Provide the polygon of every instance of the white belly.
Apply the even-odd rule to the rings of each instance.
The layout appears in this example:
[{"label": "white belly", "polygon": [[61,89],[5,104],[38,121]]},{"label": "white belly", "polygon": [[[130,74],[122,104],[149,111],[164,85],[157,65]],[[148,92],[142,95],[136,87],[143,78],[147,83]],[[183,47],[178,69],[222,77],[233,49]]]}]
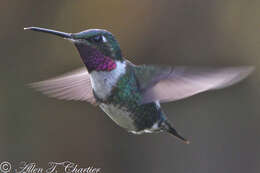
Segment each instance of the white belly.
[{"label": "white belly", "polygon": [[124,108],[120,107],[120,110],[118,106],[115,106],[111,104],[100,104],[101,109],[115,122],[120,126],[128,130],[129,131],[135,131],[136,129],[134,125],[134,123],[130,116],[131,113],[129,112]]}]

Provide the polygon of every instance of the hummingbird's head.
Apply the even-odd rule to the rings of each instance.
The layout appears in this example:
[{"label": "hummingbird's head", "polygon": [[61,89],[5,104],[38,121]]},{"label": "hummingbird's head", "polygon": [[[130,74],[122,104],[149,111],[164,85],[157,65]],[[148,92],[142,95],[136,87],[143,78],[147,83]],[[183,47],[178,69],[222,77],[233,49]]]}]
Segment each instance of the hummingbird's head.
[{"label": "hummingbird's head", "polygon": [[90,29],[78,33],[72,34],[71,33],[72,40],[78,48],[79,47],[90,47],[97,50],[98,51],[104,55],[109,57],[115,60],[122,60],[121,51],[121,50],[118,43],[113,35],[109,32],[105,30],[99,29]]},{"label": "hummingbird's head", "polygon": [[123,61],[120,47],[114,36],[109,32],[105,30],[99,29],[91,29],[87,30],[77,33],[68,33],[47,29],[36,27],[24,28],[27,29],[36,31],[43,32],[59,36],[73,42],[77,48],[81,57],[89,72],[94,71],[110,71],[116,68],[116,61]]}]

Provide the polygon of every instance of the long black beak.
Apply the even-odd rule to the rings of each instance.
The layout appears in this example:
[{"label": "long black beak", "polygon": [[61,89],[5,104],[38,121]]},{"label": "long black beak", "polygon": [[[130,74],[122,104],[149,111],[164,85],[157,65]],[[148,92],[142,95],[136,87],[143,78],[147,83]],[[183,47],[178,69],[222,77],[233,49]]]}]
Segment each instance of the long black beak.
[{"label": "long black beak", "polygon": [[41,32],[47,33],[59,36],[63,38],[72,39],[72,35],[71,33],[67,33],[54,30],[48,29],[37,27],[26,27],[28,28],[24,28],[24,30],[31,30]]}]

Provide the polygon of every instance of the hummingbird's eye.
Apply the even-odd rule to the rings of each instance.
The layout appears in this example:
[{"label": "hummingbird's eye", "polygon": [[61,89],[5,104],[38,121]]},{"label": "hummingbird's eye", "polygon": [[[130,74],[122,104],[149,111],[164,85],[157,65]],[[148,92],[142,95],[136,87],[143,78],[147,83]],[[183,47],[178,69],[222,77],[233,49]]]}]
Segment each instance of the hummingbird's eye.
[{"label": "hummingbird's eye", "polygon": [[101,35],[96,35],[98,36],[95,36],[91,39],[95,42],[97,42],[98,43],[103,41],[101,40],[103,40]]},{"label": "hummingbird's eye", "polygon": [[103,43],[107,42],[107,40],[105,36],[101,35],[97,35],[91,38],[93,42],[99,43],[103,42]]}]

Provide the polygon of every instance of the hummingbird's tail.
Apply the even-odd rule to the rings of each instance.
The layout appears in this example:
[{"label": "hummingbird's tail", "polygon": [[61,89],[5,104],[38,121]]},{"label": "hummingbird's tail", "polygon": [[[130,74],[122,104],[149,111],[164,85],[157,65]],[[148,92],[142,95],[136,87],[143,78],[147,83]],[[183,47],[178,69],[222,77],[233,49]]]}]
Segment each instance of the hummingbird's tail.
[{"label": "hummingbird's tail", "polygon": [[169,122],[166,121],[162,124],[164,129],[169,133],[173,135],[177,138],[184,142],[185,144],[189,144],[191,142],[189,141],[180,135],[172,126]]}]

